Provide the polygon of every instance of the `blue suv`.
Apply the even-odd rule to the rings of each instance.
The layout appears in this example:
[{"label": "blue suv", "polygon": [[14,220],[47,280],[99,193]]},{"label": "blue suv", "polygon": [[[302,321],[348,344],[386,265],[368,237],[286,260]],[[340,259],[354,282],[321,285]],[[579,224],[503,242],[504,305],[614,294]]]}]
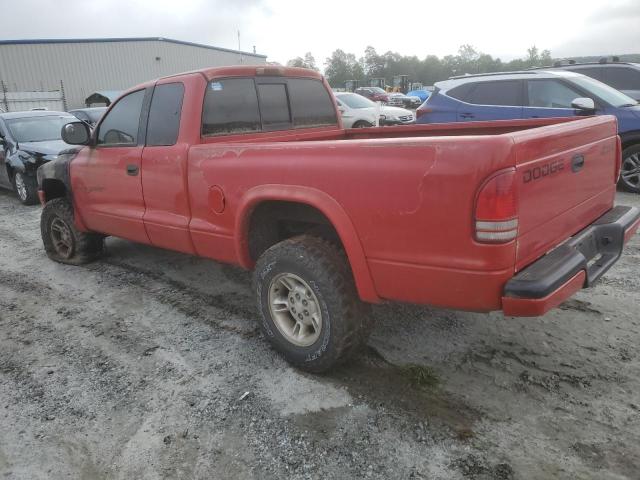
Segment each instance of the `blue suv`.
[{"label": "blue suv", "polygon": [[533,70],[529,71],[456,77],[435,84],[435,91],[416,112],[416,123],[437,123],[574,116],[579,115],[608,114],[617,117],[619,134],[622,140],[623,154],[620,186],[628,191],[640,193],[640,105],[630,97],[590,77],[563,70]]}]

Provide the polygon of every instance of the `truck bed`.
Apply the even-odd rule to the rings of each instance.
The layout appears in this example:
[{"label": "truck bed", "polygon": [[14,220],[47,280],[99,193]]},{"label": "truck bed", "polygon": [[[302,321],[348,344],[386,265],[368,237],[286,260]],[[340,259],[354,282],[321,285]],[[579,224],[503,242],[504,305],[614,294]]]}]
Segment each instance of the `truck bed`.
[{"label": "truck bed", "polygon": [[[191,148],[189,156],[189,196],[192,210],[191,231],[199,254],[226,261],[238,261],[249,268],[252,260],[249,256],[238,258],[233,244],[238,233],[235,219],[243,216],[243,198],[256,186],[273,185],[276,199],[278,190],[311,188],[328,196],[346,213],[358,236],[379,297],[473,310],[501,309],[501,293],[506,281],[515,273],[600,216],[612,206],[619,152],[615,118],[606,116],[584,118],[523,120],[445,125],[423,125],[381,128],[305,132],[281,132],[255,142],[249,135],[242,140],[208,142]],[[536,181],[519,181],[520,228],[516,241],[498,245],[479,243],[474,238],[473,222],[475,201],[479,186],[491,175],[503,169],[515,169],[521,177],[527,169],[544,168],[548,162],[564,161],[563,170]],[[212,220],[208,200],[211,184],[225,192],[229,208]],[[583,171],[574,173],[569,162],[578,151],[587,159]],[[478,292],[475,296],[463,295],[470,290]]]}]

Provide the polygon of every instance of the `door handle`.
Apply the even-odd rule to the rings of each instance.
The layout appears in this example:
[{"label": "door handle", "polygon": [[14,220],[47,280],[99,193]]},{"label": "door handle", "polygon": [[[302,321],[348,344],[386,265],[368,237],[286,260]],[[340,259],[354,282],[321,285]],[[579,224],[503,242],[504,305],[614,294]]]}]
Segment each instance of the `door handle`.
[{"label": "door handle", "polygon": [[139,166],[134,164],[129,164],[131,165],[127,165],[126,170],[128,175],[134,176],[138,175],[139,171]]},{"label": "door handle", "polygon": [[470,113],[461,113],[460,116],[462,118],[474,118],[474,114]]}]

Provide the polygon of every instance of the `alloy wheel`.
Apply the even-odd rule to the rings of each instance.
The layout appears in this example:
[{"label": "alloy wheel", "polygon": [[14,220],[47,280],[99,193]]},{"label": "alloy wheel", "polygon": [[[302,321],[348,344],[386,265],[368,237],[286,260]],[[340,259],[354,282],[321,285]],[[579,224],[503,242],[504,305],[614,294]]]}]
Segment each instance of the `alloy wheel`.
[{"label": "alloy wheel", "polygon": [[272,278],[269,290],[269,305],[271,316],[276,326],[285,339],[295,345],[305,347],[314,344],[320,336],[322,325],[322,315],[319,302],[309,285],[300,277],[291,273],[283,273]]}]

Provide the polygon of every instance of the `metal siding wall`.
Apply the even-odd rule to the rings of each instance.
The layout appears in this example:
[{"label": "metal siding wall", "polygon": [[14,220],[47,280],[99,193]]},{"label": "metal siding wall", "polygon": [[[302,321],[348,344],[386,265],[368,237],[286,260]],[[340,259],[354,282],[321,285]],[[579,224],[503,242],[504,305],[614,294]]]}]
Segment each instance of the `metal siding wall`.
[{"label": "metal siding wall", "polygon": [[[53,90],[60,88],[60,80],[63,80],[68,109],[82,107],[87,96],[97,90],[123,90],[140,83],[159,77],[202,68],[240,64],[241,54],[161,41],[133,41],[129,42],[109,42],[18,44],[0,45],[0,77],[10,91]],[[242,54],[242,64],[253,65],[266,64],[266,58]],[[154,57],[161,57],[158,62]]]}]

